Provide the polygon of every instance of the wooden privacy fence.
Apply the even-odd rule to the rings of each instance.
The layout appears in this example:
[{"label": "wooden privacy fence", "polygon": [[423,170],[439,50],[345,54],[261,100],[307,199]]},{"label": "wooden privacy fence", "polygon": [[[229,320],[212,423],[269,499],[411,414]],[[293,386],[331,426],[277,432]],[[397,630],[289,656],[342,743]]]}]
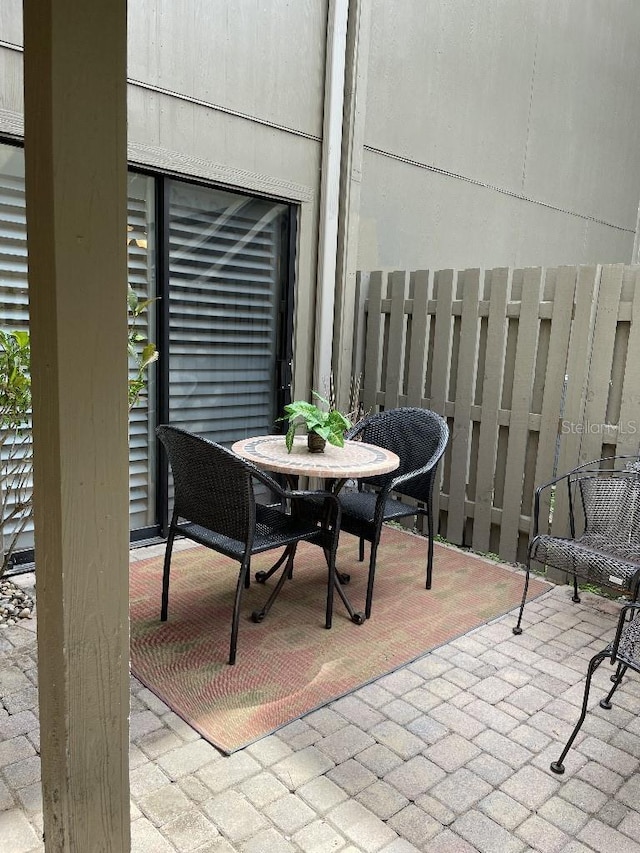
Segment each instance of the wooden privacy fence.
[{"label": "wooden privacy fence", "polygon": [[[362,373],[364,411],[408,405],[429,408],[447,417],[452,436],[440,473],[440,490],[436,489],[435,504],[440,534],[454,543],[497,554],[506,561],[525,561],[535,487],[580,463],[608,455],[638,453],[640,442],[640,267],[613,265],[517,269],[362,272],[358,275],[359,314],[354,353],[354,374]],[[563,493],[556,494],[551,529],[561,535],[565,532],[566,508]],[[540,515],[548,517],[548,504]]]}]

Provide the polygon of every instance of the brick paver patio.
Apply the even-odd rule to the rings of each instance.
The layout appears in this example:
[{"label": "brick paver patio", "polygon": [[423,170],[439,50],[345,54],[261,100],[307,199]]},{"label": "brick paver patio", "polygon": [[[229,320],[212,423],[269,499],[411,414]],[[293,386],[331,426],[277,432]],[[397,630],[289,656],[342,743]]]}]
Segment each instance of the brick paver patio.
[{"label": "brick paver patio", "polygon": [[[609,667],[603,665],[594,679],[593,707],[560,778],[548,769],[578,717],[587,660],[613,636],[617,604],[586,592],[580,605],[571,603],[569,587],[557,587],[526,607],[524,635],[513,636],[514,613],[497,619],[228,757],[222,756],[145,688],[132,679],[131,748],[132,850],[136,853],[357,853],[413,853],[418,850],[439,853],[523,853],[640,852],[640,725],[636,712],[640,704],[640,680],[631,675],[618,690],[613,709],[605,712],[596,704],[608,686]],[[35,620],[0,628],[0,850],[4,853],[43,852],[38,747]],[[132,553],[133,559],[151,555],[149,549]]]}]

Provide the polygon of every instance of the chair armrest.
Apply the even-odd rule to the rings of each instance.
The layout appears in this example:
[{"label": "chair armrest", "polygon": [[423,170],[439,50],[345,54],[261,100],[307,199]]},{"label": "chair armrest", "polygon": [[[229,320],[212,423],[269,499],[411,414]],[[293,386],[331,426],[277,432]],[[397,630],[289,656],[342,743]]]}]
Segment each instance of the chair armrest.
[{"label": "chair armrest", "polygon": [[415,478],[423,475],[434,469],[437,465],[445,448],[442,448],[442,452],[433,456],[426,465],[405,474],[395,477],[390,481],[389,490],[394,490],[398,486]]},{"label": "chair armrest", "polygon": [[325,498],[329,498],[334,502],[339,505],[338,499],[331,491],[295,490],[282,487],[275,479],[266,472],[246,460],[243,460],[250,469],[253,476],[281,498],[303,498],[308,497]]},{"label": "chair armrest", "polygon": [[259,481],[280,498],[288,498],[291,494],[291,490],[283,487],[269,474],[247,460],[243,459],[242,462],[250,472],[252,477]]},{"label": "chair armrest", "polygon": [[325,509],[330,506],[334,527],[338,528],[341,517],[341,505],[339,499],[333,492],[327,491],[296,490],[284,488],[270,475],[249,462],[245,462],[254,477],[268,487],[271,491],[282,499],[296,501],[304,501],[312,504],[317,508],[321,501]]},{"label": "chair armrest", "polygon": [[358,422],[345,432],[345,439],[350,440],[354,440],[363,430],[367,424],[369,418],[364,418]]},{"label": "chair armrest", "polygon": [[287,497],[293,500],[297,500],[317,506],[321,501],[325,507],[331,506],[338,521],[340,519],[342,510],[340,501],[338,496],[330,491],[293,490],[287,493]]},{"label": "chair armrest", "polygon": [[302,491],[294,490],[289,493],[293,513],[300,517],[320,526],[325,532],[332,549],[337,548],[338,538],[340,531],[342,511],[342,506],[337,495],[328,491]]},{"label": "chair armrest", "polygon": [[[534,521],[532,537],[533,538],[538,535],[539,527],[540,498],[543,491],[565,480],[568,480],[573,471],[571,471],[553,479],[537,487],[534,496]],[[570,500],[570,512],[571,518],[570,520],[572,532],[573,530],[573,505]]]}]

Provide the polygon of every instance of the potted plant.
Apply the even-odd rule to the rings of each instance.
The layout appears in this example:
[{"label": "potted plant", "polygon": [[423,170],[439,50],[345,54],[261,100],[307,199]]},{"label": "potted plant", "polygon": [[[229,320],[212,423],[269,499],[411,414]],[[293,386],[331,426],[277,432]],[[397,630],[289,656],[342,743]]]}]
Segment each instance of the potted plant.
[{"label": "potted plant", "polygon": [[314,404],[301,400],[292,402],[284,407],[285,415],[277,420],[289,421],[289,425],[285,439],[287,450],[291,452],[296,429],[301,426],[306,427],[308,436],[307,443],[310,452],[323,452],[327,441],[334,446],[344,447],[344,432],[351,427],[351,422],[347,417],[337,410],[330,407],[329,402],[314,391],[312,391],[313,396],[328,407],[325,411]]}]

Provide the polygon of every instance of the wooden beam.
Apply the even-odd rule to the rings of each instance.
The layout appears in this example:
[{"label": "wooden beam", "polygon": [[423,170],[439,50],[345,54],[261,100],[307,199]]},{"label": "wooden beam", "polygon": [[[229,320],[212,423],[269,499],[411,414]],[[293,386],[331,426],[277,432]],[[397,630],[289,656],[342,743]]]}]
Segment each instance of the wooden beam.
[{"label": "wooden beam", "polygon": [[25,140],[34,423],[36,569],[37,573],[39,686],[45,843],[47,851],[128,851],[130,847],[128,772],[128,490],[126,296],[126,0],[25,0]]}]

